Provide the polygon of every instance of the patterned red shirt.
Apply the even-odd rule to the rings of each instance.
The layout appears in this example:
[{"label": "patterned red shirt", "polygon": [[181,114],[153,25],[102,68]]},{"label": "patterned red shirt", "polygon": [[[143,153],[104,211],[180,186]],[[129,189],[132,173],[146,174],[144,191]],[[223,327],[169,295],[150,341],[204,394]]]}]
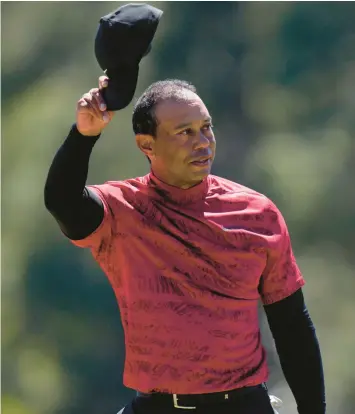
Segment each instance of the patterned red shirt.
[{"label": "patterned red shirt", "polygon": [[105,211],[103,222],[95,232],[83,240],[72,242],[78,246],[90,248],[95,259],[106,274],[114,290],[119,306],[125,334],[126,358],[124,372],[124,385],[142,392],[157,391],[181,394],[217,392],[261,383],[267,380],[268,370],[258,322],[258,301],[268,304],[284,299],[303,286],[304,282],[294,257],[286,224],[279,210],[267,197],[242,185],[211,175],[198,185],[186,190],[166,185],[151,173],[143,177],[91,186],[102,199]]}]

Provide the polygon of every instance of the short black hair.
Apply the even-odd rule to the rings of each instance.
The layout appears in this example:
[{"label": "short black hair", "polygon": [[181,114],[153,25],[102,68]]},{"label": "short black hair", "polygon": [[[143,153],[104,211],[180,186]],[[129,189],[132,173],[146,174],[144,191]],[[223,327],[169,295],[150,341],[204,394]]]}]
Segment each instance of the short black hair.
[{"label": "short black hair", "polygon": [[187,81],[175,79],[169,79],[162,81],[158,81],[149,86],[138,99],[134,107],[132,119],[133,130],[135,134],[144,134],[156,136],[157,122],[154,110],[157,104],[164,100],[174,98],[180,99],[182,91],[187,90],[196,93],[196,87]]}]

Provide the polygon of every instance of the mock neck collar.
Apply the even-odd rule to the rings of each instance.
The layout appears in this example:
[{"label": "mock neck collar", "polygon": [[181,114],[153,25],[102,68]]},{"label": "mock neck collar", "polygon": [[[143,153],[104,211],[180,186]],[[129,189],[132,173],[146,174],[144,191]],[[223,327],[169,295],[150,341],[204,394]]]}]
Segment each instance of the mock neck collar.
[{"label": "mock neck collar", "polygon": [[196,185],[187,189],[184,189],[170,185],[162,181],[151,172],[147,176],[147,183],[150,188],[153,189],[156,194],[165,199],[175,204],[183,205],[192,204],[203,200],[207,194],[208,190],[208,176],[203,181]]}]

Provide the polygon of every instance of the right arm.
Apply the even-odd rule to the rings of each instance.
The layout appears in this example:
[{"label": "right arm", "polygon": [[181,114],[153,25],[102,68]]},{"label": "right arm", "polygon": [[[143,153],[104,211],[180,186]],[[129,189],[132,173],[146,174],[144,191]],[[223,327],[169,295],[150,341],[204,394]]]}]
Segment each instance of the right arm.
[{"label": "right arm", "polygon": [[93,89],[82,97],[78,102],[76,116],[76,121],[65,141],[57,152],[50,167],[45,186],[44,193],[45,206],[57,221],[63,232],[72,240],[78,240],[86,238],[100,226],[104,216],[104,208],[101,200],[94,191],[86,187],[89,161],[92,150],[102,131],[112,118],[113,112],[107,112],[101,93],[102,88],[107,86],[108,78],[104,76],[99,79],[99,88]]}]

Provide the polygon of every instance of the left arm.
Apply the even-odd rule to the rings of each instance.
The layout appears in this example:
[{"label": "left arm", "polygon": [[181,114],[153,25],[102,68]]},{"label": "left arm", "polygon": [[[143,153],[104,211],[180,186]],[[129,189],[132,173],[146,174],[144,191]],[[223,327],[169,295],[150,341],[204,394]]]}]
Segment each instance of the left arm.
[{"label": "left arm", "polygon": [[296,401],[299,414],[325,414],[326,407],[325,400],[325,391],[323,369],[319,346],[314,327],[305,304],[302,289],[305,282],[295,259],[287,226],[281,213],[271,201],[267,207],[266,223],[270,234],[267,252],[267,262],[260,283],[259,290],[272,334],[274,338],[282,369]]},{"label": "left arm", "polygon": [[290,296],[273,304],[264,306],[271,332],[273,336],[283,372],[297,403],[298,411],[301,414],[324,414],[326,410],[324,376],[321,355],[315,329],[305,304],[302,289],[300,289]]}]

